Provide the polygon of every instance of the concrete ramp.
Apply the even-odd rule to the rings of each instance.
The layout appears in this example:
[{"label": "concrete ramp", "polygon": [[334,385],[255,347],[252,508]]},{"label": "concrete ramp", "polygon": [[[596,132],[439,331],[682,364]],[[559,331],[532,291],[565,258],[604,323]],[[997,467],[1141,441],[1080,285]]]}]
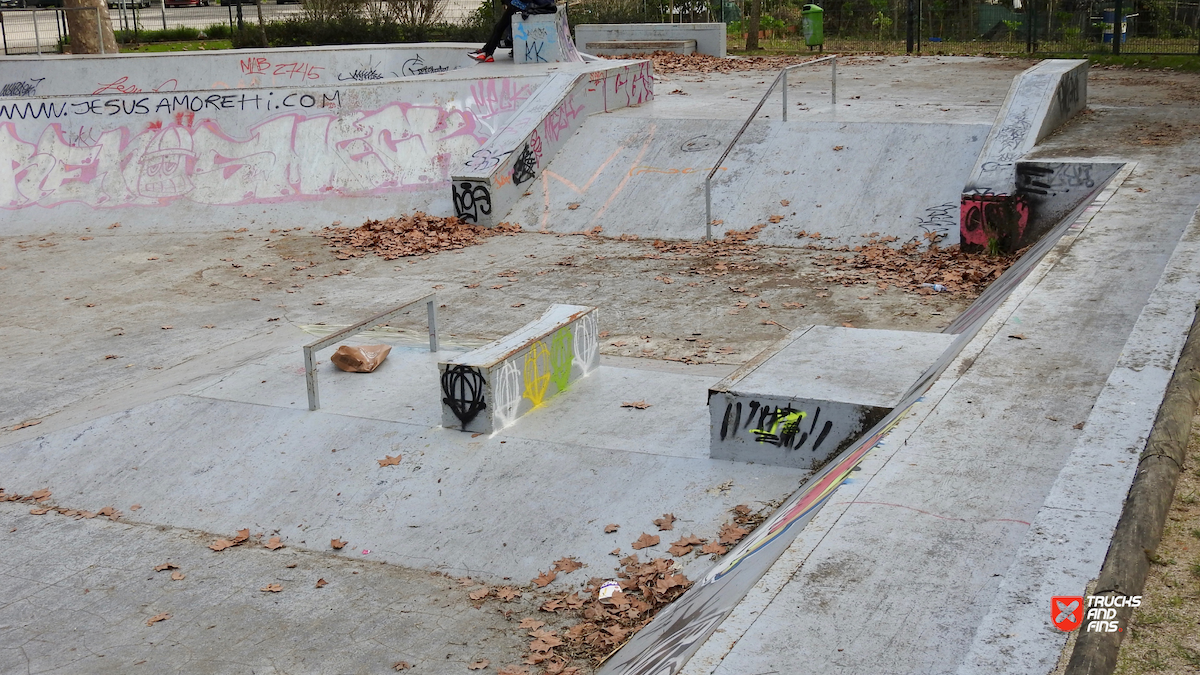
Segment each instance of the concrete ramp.
[{"label": "concrete ramp", "polygon": [[[758,239],[764,243],[796,245],[798,232],[833,239],[825,244],[859,244],[867,234],[894,235],[904,241],[932,232],[947,235],[947,243],[957,243],[959,194],[989,131],[988,125],[952,124],[794,122],[755,121],[713,179],[713,218],[723,221],[714,232],[766,224]],[[601,226],[605,235],[636,235],[643,238],[695,239],[704,236],[704,178],[740,124],[733,120],[678,120],[599,116],[589,118],[513,207],[507,218],[529,229],[574,232]]]}]

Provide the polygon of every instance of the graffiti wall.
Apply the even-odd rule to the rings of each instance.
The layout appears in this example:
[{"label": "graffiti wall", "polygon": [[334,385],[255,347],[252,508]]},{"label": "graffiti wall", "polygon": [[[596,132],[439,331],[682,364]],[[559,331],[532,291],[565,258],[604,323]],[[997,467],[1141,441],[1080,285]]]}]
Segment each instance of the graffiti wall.
[{"label": "graffiti wall", "polygon": [[462,164],[535,92],[539,78],[498,78],[452,81],[430,85],[396,83],[371,86],[177,93],[154,93],[0,100],[0,209],[26,211],[72,205],[101,210],[130,207],[160,207],[173,204],[218,205],[263,204],[446,189],[452,170]]},{"label": "graffiti wall", "polygon": [[650,61],[618,62],[605,68],[583,73],[557,73],[511,118],[505,127],[492,137],[456,170],[451,187],[455,214],[464,220],[489,226],[504,218],[516,201],[527,191],[566,142],[580,127],[588,115],[641,104],[653,100],[653,69]]},{"label": "graffiti wall", "polygon": [[5,59],[4,75],[0,75],[0,96],[63,96],[128,94],[310,85],[336,85],[358,82],[371,82],[443,73],[475,65],[464,48],[430,45],[365,45],[200,52],[177,52],[153,54],[125,54],[100,58],[79,59],[72,57],[10,57]]},{"label": "graffiti wall", "polygon": [[597,314],[594,308],[569,305],[553,305],[541,319],[498,341],[445,363],[439,363],[443,426],[479,433],[490,433],[504,428],[522,416],[540,407],[557,395],[568,390],[572,382],[590,374],[599,366]]}]

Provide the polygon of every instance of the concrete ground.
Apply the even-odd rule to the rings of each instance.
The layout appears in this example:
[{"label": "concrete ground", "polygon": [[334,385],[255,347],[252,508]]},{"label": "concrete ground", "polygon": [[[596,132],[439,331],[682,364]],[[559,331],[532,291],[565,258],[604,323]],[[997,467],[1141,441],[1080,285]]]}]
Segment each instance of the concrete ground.
[{"label": "concrete ground", "polygon": [[[0,380],[0,424],[10,431],[0,432],[0,487],[23,494],[48,486],[66,509],[118,508],[123,522],[30,514],[31,504],[0,503],[0,530],[12,583],[0,584],[0,670],[7,672],[137,672],[246,672],[384,672],[403,660],[426,672],[459,672],[483,657],[497,666],[519,662],[527,639],[514,625],[549,593],[613,574],[599,544],[606,513],[581,523],[586,507],[619,502],[625,490],[641,496],[623,509],[622,549],[665,510],[711,529],[733,504],[770,502],[788,495],[803,475],[731,464],[679,470],[690,459],[637,448],[578,451],[564,468],[540,467],[535,473],[553,498],[533,501],[506,479],[554,457],[551,441],[523,436],[468,439],[443,462],[419,461],[428,427],[405,429],[394,447],[380,413],[352,418],[337,414],[336,381],[325,383],[332,412],[306,414],[296,372],[305,325],[348,323],[428,288],[438,288],[447,349],[467,347],[514,329],[556,301],[600,306],[605,365],[643,385],[670,377],[712,382],[799,324],[937,331],[970,303],[966,297],[909,295],[893,288],[860,301],[861,290],[824,283],[812,250],[772,247],[728,263],[696,256],[661,257],[648,242],[527,233],[417,260],[336,259],[311,232],[328,223],[296,223],[305,230],[273,233],[239,222],[214,232],[127,232],[106,222],[66,224],[58,235],[25,238],[11,218],[0,244],[2,368],[21,375]],[[1041,359],[1066,374],[1030,393],[1028,379],[1010,380],[1014,362],[1031,358],[1012,340],[977,385],[992,420],[1029,419],[1014,430],[1063,449],[1098,394],[1200,196],[1200,128],[1188,125],[1200,104],[1200,79],[1187,74],[1092,71],[1089,113],[1049,140],[1046,156],[1116,156],[1140,162],[1121,204],[1129,219],[1113,225],[1039,310],[1044,318],[1084,305],[1046,326]],[[874,107],[902,119],[941,113],[972,121],[993,115],[1022,62],[1012,60],[864,58],[843,66],[838,94]],[[661,79],[654,108],[677,116],[753,106],[760,76],[676,74]],[[439,569],[523,588],[515,610],[492,600],[475,610],[464,587],[434,573]],[[245,546],[214,553],[206,544],[243,526],[268,535],[280,528],[288,547],[277,551]],[[537,592],[529,573],[586,550],[590,567]],[[440,533],[394,533],[402,515],[428,517],[430,511],[454,518],[455,527]],[[312,418],[338,421],[345,447],[312,430],[289,440],[271,432]],[[268,389],[256,404],[219,391],[223,377],[243,378],[243,393],[260,371]],[[847,673],[870,666],[871,643],[858,642],[855,660],[838,664],[832,651],[817,660]],[[433,505],[438,480],[450,481],[467,512]],[[780,653],[762,648],[755,660],[727,661],[724,672],[745,672]],[[1011,525],[991,525],[993,539],[1018,545],[1025,532]],[[263,419],[254,441],[227,421]],[[835,606],[848,587],[822,566]],[[857,583],[889,578],[864,566],[850,566]],[[175,582],[152,568],[169,560],[188,576]],[[335,554],[323,542],[343,530],[352,547]],[[397,451],[407,456],[399,467],[376,467],[373,462]],[[453,546],[462,565],[420,547]],[[424,323],[419,313],[397,325],[419,335]],[[572,479],[600,475],[582,498]],[[654,476],[666,476],[671,491],[654,498]],[[779,624],[800,629],[795,608],[793,602]],[[172,420],[173,433],[161,437],[150,429],[160,420]],[[522,501],[519,524],[498,510]],[[851,616],[838,614],[818,631],[825,635]],[[187,416],[203,421],[203,433],[188,435]],[[892,670],[921,670],[915,661],[901,659]],[[309,509],[323,518],[284,520]],[[908,658],[933,658],[913,643]],[[668,94],[676,86],[694,87],[687,96]],[[1043,361],[1029,360],[1030,372],[1043,372]],[[944,448],[923,454],[936,463]],[[173,617],[147,626],[161,612]]]}]

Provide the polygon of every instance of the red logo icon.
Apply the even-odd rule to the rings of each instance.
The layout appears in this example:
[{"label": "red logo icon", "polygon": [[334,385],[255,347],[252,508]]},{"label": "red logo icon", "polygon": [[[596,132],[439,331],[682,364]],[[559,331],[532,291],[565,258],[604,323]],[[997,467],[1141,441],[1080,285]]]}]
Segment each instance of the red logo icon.
[{"label": "red logo icon", "polygon": [[1083,617],[1083,596],[1058,596],[1052,598],[1052,610],[1051,615],[1053,623],[1058,629],[1067,632],[1075,630],[1081,625]]}]

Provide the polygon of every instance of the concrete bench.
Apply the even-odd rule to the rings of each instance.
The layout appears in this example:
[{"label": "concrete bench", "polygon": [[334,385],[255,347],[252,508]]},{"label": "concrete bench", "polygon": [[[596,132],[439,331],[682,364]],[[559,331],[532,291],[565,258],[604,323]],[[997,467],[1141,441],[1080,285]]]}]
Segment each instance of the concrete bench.
[{"label": "concrete bench", "polygon": [[539,318],[513,333],[482,347],[439,364],[442,407],[442,426],[477,433],[490,433],[498,431],[567,389],[570,383],[591,373],[599,364],[597,321],[594,307],[554,304]]},{"label": "concrete bench", "polygon": [[949,334],[811,326],[797,329],[709,390],[711,434],[710,458],[811,469],[817,469],[891,411],[920,376],[957,337]]},{"label": "concrete bench", "polygon": [[590,54],[598,56],[613,56],[641,54],[647,54],[659,51],[665,51],[685,55],[696,53],[696,39],[684,39],[682,40],[611,40],[590,42],[585,44],[585,51]]},{"label": "concrete bench", "polygon": [[518,64],[535,63],[578,62],[582,60],[571,37],[566,13],[560,5],[554,14],[529,15],[527,19],[520,13],[516,13],[512,18],[513,52],[514,62]]}]

